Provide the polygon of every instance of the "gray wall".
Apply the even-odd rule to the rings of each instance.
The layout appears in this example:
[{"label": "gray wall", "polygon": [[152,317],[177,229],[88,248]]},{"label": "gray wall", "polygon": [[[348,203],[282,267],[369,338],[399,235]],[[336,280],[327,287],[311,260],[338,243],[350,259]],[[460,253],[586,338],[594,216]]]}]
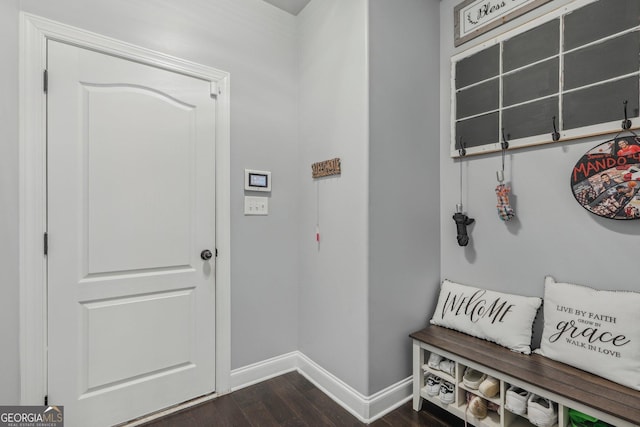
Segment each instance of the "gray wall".
[{"label": "gray wall", "polygon": [[[384,0],[342,2],[338,0],[313,0],[299,15],[300,95],[300,171],[301,223],[300,234],[299,347],[304,354],[364,395],[370,395],[409,376],[411,371],[409,333],[424,326],[432,303],[433,293],[439,282],[439,158],[437,154],[439,103],[439,67],[435,59],[439,49],[439,2],[430,0],[406,0],[401,3]],[[314,180],[310,177],[310,164],[340,156],[343,170],[341,176]],[[321,239],[319,246],[313,239],[317,217],[320,223]]]},{"label": "gray wall", "polygon": [[18,75],[18,0],[2,0],[0,4],[0,55],[2,62],[0,69],[0,249],[0,348],[0,405],[19,404],[20,389],[19,380],[19,314],[18,310],[19,290],[18,253],[19,249],[18,230]]},{"label": "gray wall", "polygon": [[[231,234],[232,368],[237,368],[297,349],[297,217],[297,71],[294,17],[261,1],[253,0],[158,0],[151,4],[144,0],[23,0],[20,4],[22,10],[148,48],[231,72]],[[15,403],[19,400],[18,315],[18,212],[17,115],[18,1],[4,0],[0,4],[0,50],[2,54],[0,112],[0,191],[0,266],[2,285],[0,289],[0,340],[3,349],[0,355],[0,403]],[[243,168],[272,170],[273,186],[270,202],[270,215],[266,217],[244,217],[243,212]]]},{"label": "gray wall", "polygon": [[439,47],[439,1],[433,0],[369,0],[369,73],[370,77],[369,216],[369,395],[374,393],[409,376],[411,372],[411,348],[408,334],[425,326],[430,312],[434,291],[440,280],[439,158],[438,153],[439,127],[439,66],[437,62]]},{"label": "gray wall", "polygon": [[[299,312],[299,349],[315,362],[363,394],[368,390],[367,298],[368,198],[368,103],[366,30],[367,22],[367,0],[313,0],[298,16],[300,91],[300,150],[299,165],[300,211],[301,219],[298,234],[300,259]],[[311,163],[341,157],[342,172],[340,176],[312,180]],[[315,225],[319,216],[321,239],[319,246],[315,241]]]},{"label": "gray wall", "polygon": [[589,213],[576,202],[570,189],[569,180],[573,166],[587,150],[608,138],[604,136],[510,151],[506,159],[506,178],[512,185],[512,201],[517,217],[507,224],[498,219],[494,189],[497,184],[496,174],[501,162],[499,154],[493,154],[471,157],[464,161],[464,205],[470,216],[476,218],[476,224],[471,227],[471,243],[465,249],[456,244],[455,224],[451,218],[459,197],[459,162],[449,158],[450,122],[450,56],[561,5],[568,1],[554,1],[477,39],[463,45],[458,49],[453,49],[453,9],[459,0],[442,0],[440,12],[442,23],[440,61],[441,72],[440,115],[441,144],[440,149],[441,214],[442,228],[441,244],[442,276],[452,280],[488,288],[525,295],[542,296],[544,275],[551,275],[558,280],[587,285],[601,289],[640,290],[636,269],[639,229],[637,221],[617,221],[600,218]]}]

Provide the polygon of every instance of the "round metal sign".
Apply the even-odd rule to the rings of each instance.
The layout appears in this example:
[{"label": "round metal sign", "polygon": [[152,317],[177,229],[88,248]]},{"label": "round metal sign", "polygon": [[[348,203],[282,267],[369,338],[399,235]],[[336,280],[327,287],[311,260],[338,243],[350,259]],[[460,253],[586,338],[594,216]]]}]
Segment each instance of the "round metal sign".
[{"label": "round metal sign", "polygon": [[640,218],[640,138],[635,136],[621,137],[606,141],[598,145],[582,156],[573,169],[571,180],[571,187],[576,200],[586,209],[592,213],[607,218],[625,220]]}]

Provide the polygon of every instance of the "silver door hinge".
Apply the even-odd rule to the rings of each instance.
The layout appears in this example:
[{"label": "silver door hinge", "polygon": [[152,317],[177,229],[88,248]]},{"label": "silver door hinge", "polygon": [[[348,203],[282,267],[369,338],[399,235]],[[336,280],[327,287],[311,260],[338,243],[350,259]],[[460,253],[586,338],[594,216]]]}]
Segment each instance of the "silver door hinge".
[{"label": "silver door hinge", "polygon": [[48,91],[48,71],[45,69],[43,73],[43,89],[46,94]]}]

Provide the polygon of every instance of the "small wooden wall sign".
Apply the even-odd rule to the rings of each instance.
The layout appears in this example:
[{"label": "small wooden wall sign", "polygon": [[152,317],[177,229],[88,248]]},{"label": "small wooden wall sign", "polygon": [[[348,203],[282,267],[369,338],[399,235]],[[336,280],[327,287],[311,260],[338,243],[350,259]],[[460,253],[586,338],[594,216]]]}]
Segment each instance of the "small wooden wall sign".
[{"label": "small wooden wall sign", "polygon": [[317,178],[341,174],[341,163],[340,158],[333,158],[335,159],[327,160],[323,161],[312,164],[312,177]]}]

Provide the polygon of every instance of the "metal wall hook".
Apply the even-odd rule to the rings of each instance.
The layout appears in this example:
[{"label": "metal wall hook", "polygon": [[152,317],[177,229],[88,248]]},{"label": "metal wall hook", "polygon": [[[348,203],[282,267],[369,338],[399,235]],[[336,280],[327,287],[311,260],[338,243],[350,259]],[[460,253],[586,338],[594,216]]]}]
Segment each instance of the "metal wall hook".
[{"label": "metal wall hook", "polygon": [[621,124],[622,129],[626,130],[630,129],[632,124],[631,122],[632,121],[628,119],[627,108],[628,101],[626,99],[624,102],[624,119]]},{"label": "metal wall hook", "polygon": [[560,133],[557,131],[556,122],[556,116],[553,116],[552,120],[553,124],[553,127],[552,140],[555,142],[559,141],[560,137]]},{"label": "metal wall hook", "polygon": [[463,141],[461,136],[459,140],[459,146],[458,151],[460,156],[463,157],[466,155],[466,145]]},{"label": "metal wall hook", "polygon": [[501,146],[503,150],[507,150],[509,147],[509,143],[505,137],[505,130],[506,129],[502,128],[502,139]]}]

